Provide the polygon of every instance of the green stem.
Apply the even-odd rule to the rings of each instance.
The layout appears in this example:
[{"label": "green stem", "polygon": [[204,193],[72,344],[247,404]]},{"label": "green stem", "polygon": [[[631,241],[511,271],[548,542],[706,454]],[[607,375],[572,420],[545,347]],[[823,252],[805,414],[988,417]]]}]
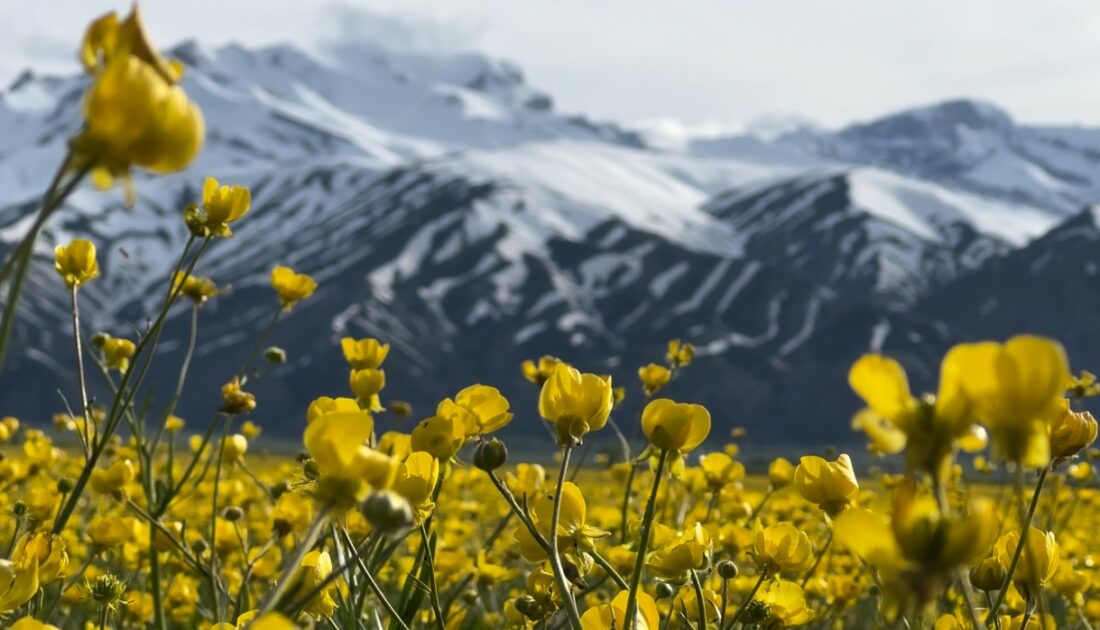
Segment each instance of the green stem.
[{"label": "green stem", "polygon": [[[998,594],[997,598],[987,614],[985,621],[986,625],[990,624],[997,614],[1007,595],[1015,571],[1027,540],[1032,520],[1050,467],[1046,466],[1041,471],[1027,511],[1022,523],[1020,535],[1010,563],[1006,570],[1006,575]],[[1022,467],[1017,469],[1017,487],[1022,490],[1023,480],[1023,472]]]},{"label": "green stem", "polygon": [[759,578],[746,598],[739,607],[730,620],[730,623],[726,626],[726,630],[730,630],[738,621],[753,599],[767,577],[767,571],[761,573]]},{"label": "green stem", "polygon": [[830,549],[833,538],[833,532],[831,528],[828,531],[826,541],[812,566],[804,576],[800,586],[804,588],[816,571],[823,559]]},{"label": "green stem", "polygon": [[[429,545],[426,550],[425,559],[429,580],[430,592],[429,597],[439,630],[446,630],[445,625],[445,619],[438,595],[439,591],[435,571],[434,553]],[[420,530],[423,542],[428,544],[428,533],[425,526],[421,523]]]},{"label": "green stem", "polygon": [[697,571],[691,569],[691,579],[695,591],[697,602],[697,608],[699,619],[699,630],[707,630],[706,603],[703,593],[702,585]]},{"label": "green stem", "polygon": [[71,313],[74,342],[74,347],[77,365],[77,372],[82,414],[84,422],[85,457],[89,457],[91,453],[94,429],[88,400],[82,343],[82,338],[80,330],[79,305],[78,294],[79,288],[76,284],[70,288],[71,302]]},{"label": "green stem", "polygon": [[262,330],[238,374],[242,387],[248,380],[248,373],[251,368],[265,341],[276,324],[284,311],[281,307],[274,314],[267,324]]},{"label": "green stem", "polygon": [[620,590],[627,590],[629,586],[625,580],[608,561],[596,551],[592,551],[590,555],[593,559],[616,584]]},{"label": "green stem", "polygon": [[641,526],[640,537],[628,594],[625,619],[625,630],[631,630],[635,625],[637,591],[639,587],[653,523],[659,487],[668,460],[669,452],[662,448],[654,474],[654,478],[649,498],[645,510]]},{"label": "green stem", "polygon": [[257,618],[272,610],[279,602],[290,586],[290,579],[301,564],[304,558],[312,549],[328,520],[328,506],[323,506],[317,515],[298,546],[295,555],[284,567],[276,583],[275,588],[268,592],[258,607]]},{"label": "green stem", "polygon": [[561,498],[569,463],[572,447],[564,447],[562,453],[562,460],[556,488],[554,494],[549,536],[549,558],[557,586],[560,591],[571,627],[575,630],[581,630],[580,615],[569,583],[565,575],[559,552],[559,534],[558,530],[560,518]]}]

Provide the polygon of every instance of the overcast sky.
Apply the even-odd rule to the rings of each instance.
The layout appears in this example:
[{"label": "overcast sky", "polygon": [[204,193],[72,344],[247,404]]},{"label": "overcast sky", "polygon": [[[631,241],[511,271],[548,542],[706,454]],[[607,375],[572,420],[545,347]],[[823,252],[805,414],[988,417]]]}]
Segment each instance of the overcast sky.
[{"label": "overcast sky", "polygon": [[[989,99],[1025,122],[1100,124],[1100,2],[1085,0],[557,0],[146,0],[142,5],[151,34],[163,46],[190,37],[212,45],[232,41],[254,44],[288,41],[316,51],[337,40],[373,40],[422,51],[477,50],[518,61],[533,84],[553,94],[560,109],[628,122],[668,118],[694,126],[734,126],[768,115],[798,115],[830,126],[871,117],[891,110],[961,96]],[[0,0],[0,82],[7,83],[25,66],[51,70],[75,68],[74,51],[86,21],[109,8],[127,9],[129,2],[105,0]]]}]

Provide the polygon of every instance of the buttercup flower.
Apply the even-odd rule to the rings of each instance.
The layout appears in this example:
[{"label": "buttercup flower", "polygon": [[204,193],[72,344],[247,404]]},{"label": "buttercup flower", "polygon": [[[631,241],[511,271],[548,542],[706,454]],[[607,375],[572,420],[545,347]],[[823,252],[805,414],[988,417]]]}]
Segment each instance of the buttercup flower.
[{"label": "buttercup flower", "polygon": [[[1026,597],[1028,593],[1035,593],[1042,589],[1053,576],[1058,568],[1060,557],[1060,549],[1053,532],[1043,531],[1033,526],[1028,529],[1027,539],[1012,577],[1018,591]],[[997,541],[995,547],[995,554],[999,562],[1004,566],[1009,566],[1020,539],[1019,532],[1012,531],[1001,536]]]},{"label": "buttercup flower", "polygon": [[348,507],[365,498],[372,488],[381,489],[389,488],[397,475],[398,461],[368,448],[367,441],[373,433],[373,422],[368,413],[361,412],[332,412],[319,417],[307,425],[303,440],[310,455],[316,463],[319,475],[316,493],[319,499],[332,503],[339,507]]},{"label": "buttercup flower", "polygon": [[378,412],[383,410],[379,395],[381,390],[385,387],[385,374],[383,370],[371,368],[354,369],[349,376],[349,387],[356,396],[359,406],[373,412]]},{"label": "buttercup flower", "polygon": [[542,417],[555,425],[559,446],[575,446],[588,432],[600,429],[605,425],[612,409],[612,390],[610,377],[602,377],[589,373],[582,373],[567,364],[561,363],[556,365],[552,374],[542,387],[539,400],[539,412]]},{"label": "buttercup flower", "polygon": [[241,389],[240,381],[239,377],[234,376],[233,379],[222,387],[222,393],[223,403],[220,410],[231,415],[238,415],[248,413],[255,409],[256,405],[256,401],[254,395]]},{"label": "buttercup flower", "polygon": [[799,530],[789,523],[781,522],[765,527],[757,520],[754,529],[752,555],[760,571],[774,576],[781,572],[798,574],[808,570],[813,564],[815,559],[813,546],[805,532]]},{"label": "buttercup flower", "polygon": [[472,385],[460,391],[454,398],[454,403],[469,412],[474,424],[466,428],[469,435],[482,435],[491,433],[507,425],[514,415],[509,410],[509,402],[500,392],[497,388],[484,385]]},{"label": "buttercup flower", "polygon": [[471,427],[477,426],[473,414],[450,399],[444,399],[437,407],[435,415],[420,422],[411,434],[411,446],[414,451],[425,451],[441,461],[447,461],[454,457],[466,442]]},{"label": "buttercup flower", "polygon": [[656,448],[669,451],[677,455],[691,450],[700,445],[706,438],[710,431],[711,421],[709,412],[701,405],[685,403],[677,403],[668,399],[656,399],[649,403],[642,412],[642,427],[645,434]]},{"label": "buttercup flower", "polygon": [[526,360],[521,365],[521,369],[523,374],[526,379],[540,387],[549,379],[555,368],[561,361],[554,357],[546,355],[539,358],[537,362],[532,360]]},{"label": "buttercup flower", "polygon": [[700,571],[706,569],[710,562],[711,550],[711,542],[708,533],[698,522],[694,527],[689,529],[675,539],[655,550],[646,560],[646,566],[650,572],[661,579],[679,582],[685,581],[692,570]]},{"label": "buttercup flower", "polygon": [[105,366],[109,369],[115,369],[120,372],[124,372],[128,369],[130,360],[133,356],[135,352],[135,345],[131,340],[120,338],[108,337],[104,342],[101,348],[103,354]]},{"label": "buttercup flower", "polygon": [[[619,630],[626,627],[626,610],[628,598],[628,591],[622,591],[614,597],[610,603],[592,607],[581,616],[581,624],[582,630]],[[660,615],[655,599],[643,592],[637,593],[635,619],[632,627],[636,630],[658,630],[660,621]]]},{"label": "buttercup flower", "polygon": [[341,346],[344,357],[354,370],[372,369],[377,370],[386,358],[390,349],[390,345],[381,343],[375,338],[366,338],[357,340],[349,337],[341,338]]},{"label": "buttercup flower", "polygon": [[277,293],[284,310],[290,310],[296,303],[313,295],[317,285],[311,277],[305,274],[295,273],[290,267],[278,266],[271,271],[271,286]]},{"label": "buttercup flower", "polygon": [[651,363],[639,369],[638,373],[646,395],[650,395],[660,389],[670,381],[671,377],[671,371],[667,368],[658,364]]},{"label": "buttercup flower", "polygon": [[691,363],[695,355],[695,348],[692,344],[683,342],[677,338],[668,342],[666,358],[671,365],[678,367],[686,366]]},{"label": "buttercup flower", "polygon": [[825,512],[834,517],[845,509],[858,495],[859,485],[854,473],[851,461],[847,454],[841,454],[835,462],[829,462],[818,456],[803,456],[796,471],[794,482],[801,495],[808,501],[819,505]]},{"label": "buttercup flower", "polygon": [[781,489],[787,486],[794,480],[796,469],[789,460],[781,457],[772,461],[768,468],[768,476],[771,487],[775,490]]},{"label": "buttercup flower", "polygon": [[84,239],[76,239],[65,245],[58,245],[55,249],[55,269],[65,282],[68,287],[73,288],[78,287],[99,276],[99,268],[96,258],[96,246],[91,242]]},{"label": "buttercup flower", "polygon": [[1096,420],[1089,411],[1075,412],[1070,409],[1069,400],[1063,399],[1055,408],[1047,419],[1047,427],[1050,444],[1051,457],[1056,460],[1071,457],[1092,444],[1097,436],[1098,425]]},{"label": "buttercup flower", "polygon": [[173,289],[179,292],[183,296],[189,299],[196,305],[202,305],[209,299],[218,295],[221,291],[211,279],[187,274],[181,271],[177,271],[173,279]]}]

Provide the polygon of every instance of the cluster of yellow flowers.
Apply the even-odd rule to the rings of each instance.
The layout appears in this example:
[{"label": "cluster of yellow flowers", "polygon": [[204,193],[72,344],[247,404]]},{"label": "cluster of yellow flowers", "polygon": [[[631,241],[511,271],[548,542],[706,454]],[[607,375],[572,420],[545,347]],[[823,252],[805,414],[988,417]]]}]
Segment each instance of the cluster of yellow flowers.
[{"label": "cluster of yellow flowers", "polygon": [[[100,276],[95,244],[81,238],[55,248],[55,269],[71,295],[79,396],[75,407],[53,418],[62,448],[46,433],[10,417],[0,419],[0,509],[10,516],[0,521],[0,624],[17,629],[134,627],[281,630],[287,628],[569,628],[576,630],[892,627],[950,629],[1089,628],[1100,621],[1100,587],[1094,530],[1100,510],[1092,461],[1098,423],[1081,405],[1100,390],[1092,374],[1073,377],[1061,345],[1035,336],[956,346],[944,357],[938,393],[914,396],[899,362],[877,354],[862,356],[851,368],[849,385],[866,403],[851,425],[867,435],[872,455],[891,457],[861,481],[848,454],[773,459],[764,475],[747,475],[739,428],[721,448],[708,448],[712,417],[706,407],[669,397],[696,357],[693,345],[673,339],[663,359],[638,368],[639,415],[623,428],[616,417],[629,388],[550,356],[522,363],[521,374],[538,389],[538,410],[521,410],[519,423],[546,434],[545,448],[516,463],[496,434],[516,417],[508,399],[495,387],[475,383],[440,401],[430,416],[412,424],[408,403],[382,400],[390,345],[373,338],[340,340],[349,374],[344,396],[319,396],[301,414],[303,452],[296,458],[254,452],[263,405],[248,389],[287,353],[263,344],[272,329],[318,289],[312,277],[281,266],[271,270],[271,318],[239,369],[227,376],[216,417],[184,440],[185,421],[173,414],[184,390],[201,309],[228,289],[195,273],[211,240],[229,238],[252,204],[250,190],[205,179],[201,200],[182,211],[191,237],[167,279],[162,307],[133,340],[96,332],[85,350],[79,314],[80,288]],[[182,69],[153,51],[136,12],[121,22],[113,14],[93,22],[80,54],[93,79],[84,107],[87,120],[65,168],[94,172],[99,183],[127,175],[132,164],[157,172],[182,168],[202,143],[201,115],[177,85]],[[192,338],[173,397],[162,410],[137,401],[165,320],[176,304],[190,310]],[[96,366],[115,396],[102,406],[87,397],[85,364]],[[1011,485],[994,473],[1014,472]]]}]

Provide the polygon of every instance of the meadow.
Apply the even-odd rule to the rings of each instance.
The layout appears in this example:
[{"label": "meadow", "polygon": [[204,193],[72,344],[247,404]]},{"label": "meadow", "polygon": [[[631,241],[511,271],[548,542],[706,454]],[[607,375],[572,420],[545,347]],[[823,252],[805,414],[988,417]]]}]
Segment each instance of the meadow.
[{"label": "meadow", "polygon": [[[218,393],[187,388],[197,322],[171,398],[151,404],[142,395],[166,319],[197,316],[235,278],[203,276],[203,254],[214,240],[234,238],[233,226],[249,220],[250,189],[207,177],[200,196],[178,211],[191,236],[162,284],[160,306],[127,338],[86,329],[80,318],[80,289],[100,276],[95,242],[78,238],[55,247],[56,289],[71,299],[72,355],[79,381],[49,429],[6,416],[0,422],[0,545],[0,617],[7,628],[435,628],[708,629],[757,628],[1089,628],[1100,620],[1097,476],[1092,465],[1098,425],[1083,403],[1100,393],[1095,377],[1070,363],[1058,340],[1029,335],[957,345],[943,356],[938,392],[911,393],[903,366],[886,355],[866,354],[852,365],[847,384],[866,404],[850,421],[881,463],[858,471],[848,453],[827,451],[771,460],[757,475],[746,473],[745,432],[713,428],[710,409],[677,398],[677,383],[696,378],[692,343],[674,339],[627,384],[545,355],[515,366],[539,393],[537,409],[517,409],[490,383],[445,393],[429,417],[413,416],[408,404],[386,398],[386,385],[407,376],[386,371],[387,341],[368,337],[341,340],[348,376],[301,411],[299,454],[265,454],[252,386],[288,357],[266,341],[275,327],[295,327],[294,308],[317,290],[315,279],[283,265],[271,270],[268,326],[250,333],[255,346]],[[80,106],[85,120],[20,241],[1,267],[0,368],[41,229],[79,184],[122,188],[138,213],[142,194],[131,173],[169,174],[189,166],[204,144],[203,114],[179,85],[183,66],[158,54],[135,11],[127,17],[110,14],[92,22],[78,50],[90,81]],[[216,396],[221,406],[213,418],[180,418],[174,413],[181,399]],[[494,434],[513,422],[532,427],[521,458]],[[645,401],[637,418],[615,413],[624,398]],[[89,401],[91,379],[110,387],[110,399]]]}]

